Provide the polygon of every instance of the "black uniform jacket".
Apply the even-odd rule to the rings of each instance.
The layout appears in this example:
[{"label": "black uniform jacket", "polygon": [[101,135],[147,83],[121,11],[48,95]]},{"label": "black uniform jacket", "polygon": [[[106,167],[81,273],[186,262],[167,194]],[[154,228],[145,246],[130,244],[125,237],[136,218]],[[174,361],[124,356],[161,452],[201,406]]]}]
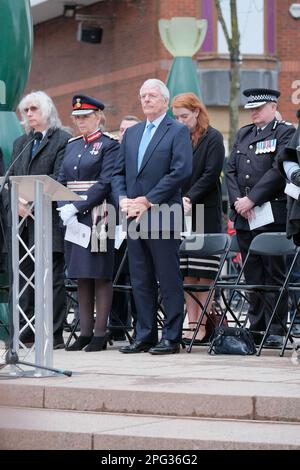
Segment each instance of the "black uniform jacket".
[{"label": "black uniform jacket", "polygon": [[284,192],[285,184],[285,179],[279,170],[277,165],[276,158],[285,147],[288,142],[295,131],[293,126],[284,122],[280,122],[274,119],[258,135],[256,126],[252,124],[242,127],[239,131],[234,146],[233,150],[228,160],[226,171],[226,178],[230,205],[233,211],[230,218],[235,222],[235,228],[242,230],[249,230],[249,225],[247,220],[235,212],[234,208],[234,204],[237,199],[247,195],[257,207],[270,200],[274,218],[274,223],[261,227],[260,230],[281,230],[286,221],[286,197]]}]

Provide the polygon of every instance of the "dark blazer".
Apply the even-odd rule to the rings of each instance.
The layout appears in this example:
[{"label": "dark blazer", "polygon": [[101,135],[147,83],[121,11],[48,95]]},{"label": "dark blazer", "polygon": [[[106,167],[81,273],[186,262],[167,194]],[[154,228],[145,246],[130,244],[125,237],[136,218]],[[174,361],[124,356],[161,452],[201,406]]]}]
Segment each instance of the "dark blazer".
[{"label": "dark blazer", "polygon": [[139,146],[146,124],[145,120],[126,130],[113,173],[112,188],[115,201],[118,202],[120,196],[125,196],[129,198],[135,198],[139,196],[145,196],[154,205],[166,204],[170,206],[176,203],[182,205],[182,196],[181,187],[184,181],[192,174],[192,147],[190,141],[189,132],[187,127],[166,116],[158,127],[146,151],[139,172],[137,168],[137,158]]},{"label": "dark blazer", "polygon": [[[287,223],[286,227],[287,237],[289,238],[293,237],[294,243],[299,246],[300,244],[300,205],[299,201],[293,198],[288,196],[287,199]],[[292,161],[300,165],[300,156],[296,149],[298,147],[300,139],[299,140],[300,125],[297,130],[294,134],[284,150],[282,151],[278,157],[278,167],[282,175],[286,180],[286,175],[283,166],[283,161]]]},{"label": "dark blazer", "polygon": [[[36,153],[31,159],[31,153],[32,145],[28,147],[20,158],[16,162],[10,173],[12,175],[18,176],[25,175],[47,175],[56,180],[58,176],[59,169],[63,160],[65,147],[71,135],[60,129],[49,128]],[[53,204],[53,252],[63,252],[63,237],[61,229],[59,227],[59,217],[56,208],[56,204]],[[22,150],[28,142],[32,139],[33,133],[31,132],[27,135],[23,135],[15,140],[13,147],[13,151],[11,161],[14,161],[17,156]],[[30,247],[34,239],[34,225],[32,220],[29,216],[27,222]],[[8,206],[7,193],[5,196],[5,205]]]},{"label": "dark blazer", "polygon": [[223,166],[225,155],[225,151],[222,134],[217,130],[210,126],[207,131],[198,141],[193,150],[193,171],[191,176],[185,183],[182,188],[184,196],[190,198],[192,205],[192,230],[196,231],[196,223],[195,219],[196,213],[196,204],[204,204],[204,233],[216,233],[222,231],[222,196],[220,178]]},{"label": "dark blazer", "polygon": [[[277,166],[276,160],[276,156],[280,154],[288,142],[295,131],[294,127],[284,122],[279,122],[274,119],[261,133],[257,135],[256,125],[252,124],[242,127],[239,131],[234,146],[233,150],[228,160],[226,171],[226,178],[230,204],[233,211],[231,218],[235,221],[235,228],[242,230],[249,230],[249,225],[247,220],[235,212],[234,205],[237,197],[243,197],[246,195],[258,206],[270,200],[274,217],[274,223],[260,228],[260,230],[277,230],[280,226],[285,225],[286,217],[286,197],[284,193],[285,181]],[[262,145],[271,146],[270,141],[276,139],[276,148],[270,152],[256,154],[256,150]]]}]

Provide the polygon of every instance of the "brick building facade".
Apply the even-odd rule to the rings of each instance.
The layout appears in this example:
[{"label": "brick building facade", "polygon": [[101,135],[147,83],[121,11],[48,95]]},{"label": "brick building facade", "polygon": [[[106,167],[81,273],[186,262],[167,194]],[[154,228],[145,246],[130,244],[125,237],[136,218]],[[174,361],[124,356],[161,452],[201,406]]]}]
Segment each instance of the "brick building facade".
[{"label": "brick building facade", "polygon": [[[219,128],[226,138],[228,133],[228,112],[225,87],[230,83],[224,85],[223,77],[229,77],[229,63],[227,55],[218,53],[217,34],[217,19],[213,0],[108,0],[104,0],[79,10],[81,14],[100,16],[99,23],[103,29],[103,37],[100,44],[83,43],[76,40],[78,20],[60,17],[38,24],[34,28],[35,39],[32,68],[26,92],[35,89],[43,89],[52,96],[58,108],[64,124],[73,125],[70,116],[70,105],[72,95],[80,91],[96,96],[106,103],[107,129],[116,130],[123,115],[128,114],[135,114],[142,117],[138,97],[139,87],[144,80],[151,77],[156,77],[165,81],[172,59],[160,40],[157,23],[160,18],[170,18],[176,16],[191,16],[208,19],[208,32],[203,46],[194,58],[198,66],[201,89],[215,82],[215,89],[208,90],[207,102],[212,124]],[[290,0],[263,0],[264,12],[264,54],[243,55],[242,68],[246,85],[260,76],[269,83],[278,85],[282,92],[280,111],[285,119],[295,122],[295,111],[299,108],[300,98],[300,63],[297,49],[300,42],[300,20],[293,19],[289,13]],[[241,125],[248,121],[248,115],[241,107],[240,120]]]}]

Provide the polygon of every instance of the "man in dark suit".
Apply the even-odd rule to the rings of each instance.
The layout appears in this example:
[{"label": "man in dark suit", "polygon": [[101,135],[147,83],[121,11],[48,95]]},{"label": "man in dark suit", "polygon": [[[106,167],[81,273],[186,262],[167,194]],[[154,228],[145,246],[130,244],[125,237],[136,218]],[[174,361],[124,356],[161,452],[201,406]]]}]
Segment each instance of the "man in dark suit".
[{"label": "man in dark suit", "polygon": [[[244,260],[252,240],[258,233],[267,232],[285,231],[286,219],[286,198],[284,193],[285,181],[277,167],[276,158],[284,148],[295,130],[293,126],[283,121],[276,120],[275,115],[280,91],[268,89],[249,89],[244,91],[244,95],[249,98],[245,108],[250,109],[252,124],[242,127],[239,131],[231,154],[227,164],[226,177],[231,209],[233,210],[232,219],[234,220],[239,246]],[[285,261],[283,257],[273,257],[250,255],[245,271],[246,282],[250,284],[274,284],[283,283],[285,278]],[[272,294],[266,294],[266,299],[271,308],[267,309],[265,305],[256,295],[251,294],[249,312],[250,328],[253,332],[260,332],[265,330],[269,320],[272,309],[275,305],[276,297]],[[256,206],[260,206],[266,202],[270,202],[274,220],[273,222],[251,230],[249,224],[254,214],[253,210]],[[270,329],[270,334],[265,344],[271,346],[280,346],[282,342],[284,331],[279,321],[275,318]],[[278,310],[278,314],[283,324],[287,321],[287,296],[281,304]]]},{"label": "man in dark suit", "polygon": [[[129,222],[128,233],[128,251],[130,275],[137,312],[136,340],[133,344],[120,348],[121,353],[135,353],[148,351],[152,354],[170,354],[179,352],[182,332],[184,300],[182,279],[179,264],[179,246],[180,242],[175,226],[171,225],[167,240],[164,226],[169,224],[171,220],[160,220],[154,230],[151,224],[162,204],[168,207],[175,205],[181,208],[181,187],[186,178],[190,176],[192,169],[192,150],[188,128],[166,116],[169,99],[169,92],[164,83],[156,79],[149,79],[140,88],[140,97],[146,120],[128,129],[124,135],[119,155],[113,175],[112,186],[115,197],[119,198],[121,211],[126,214]],[[158,296],[157,280],[159,281],[165,318],[161,340],[158,343],[157,318]],[[131,230],[130,226],[137,227],[137,231]]]},{"label": "man in dark suit", "polygon": [[[52,99],[41,90],[27,95],[21,100],[19,107],[26,133],[15,140],[11,159],[12,163],[22,150],[33,138],[34,132],[41,132],[44,138],[39,142],[35,141],[29,145],[20,158],[16,161],[11,170],[10,174],[15,176],[28,175],[48,175],[54,179],[57,178],[64,154],[65,147],[71,135],[62,129],[62,125]],[[53,349],[65,348],[62,333],[64,320],[66,312],[66,294],[64,282],[64,264],[63,235],[59,225],[59,215],[53,206],[52,217],[53,237]],[[32,318],[34,314],[34,292],[31,286],[27,285],[20,299],[20,305],[28,318]],[[34,242],[34,223],[31,217],[27,216],[21,230],[21,236],[26,245],[30,248]],[[34,264],[29,256],[25,257],[24,247],[20,243],[20,259],[24,257],[19,269],[29,278],[34,273]],[[34,335],[31,328],[27,327],[21,331],[20,339],[23,344],[30,345],[34,342]],[[26,200],[19,200],[19,215],[24,217],[29,206]],[[20,275],[20,292],[24,284],[24,278]],[[8,207],[7,194],[4,194],[4,204]],[[22,317],[20,323],[21,329],[25,326]]]}]

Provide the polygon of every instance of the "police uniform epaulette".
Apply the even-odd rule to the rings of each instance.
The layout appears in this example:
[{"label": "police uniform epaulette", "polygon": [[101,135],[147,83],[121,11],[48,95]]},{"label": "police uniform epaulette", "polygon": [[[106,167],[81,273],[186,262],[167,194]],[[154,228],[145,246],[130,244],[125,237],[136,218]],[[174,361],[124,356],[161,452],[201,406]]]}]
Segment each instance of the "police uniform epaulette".
[{"label": "police uniform epaulette", "polygon": [[247,125],[241,127],[240,129],[244,129],[248,127],[249,127],[249,128],[254,126],[254,125],[252,122],[251,124],[247,124]]},{"label": "police uniform epaulette", "polygon": [[293,124],[292,123],[287,121],[282,120],[277,123],[279,124],[284,124],[288,126],[292,126]]},{"label": "police uniform epaulette", "polygon": [[69,143],[70,143],[76,140],[83,138],[83,135],[79,135],[81,136],[77,136],[69,139],[68,142]]},{"label": "police uniform epaulette", "polygon": [[114,140],[117,140],[118,142],[118,137],[108,132],[103,132],[103,136],[104,135]]}]

